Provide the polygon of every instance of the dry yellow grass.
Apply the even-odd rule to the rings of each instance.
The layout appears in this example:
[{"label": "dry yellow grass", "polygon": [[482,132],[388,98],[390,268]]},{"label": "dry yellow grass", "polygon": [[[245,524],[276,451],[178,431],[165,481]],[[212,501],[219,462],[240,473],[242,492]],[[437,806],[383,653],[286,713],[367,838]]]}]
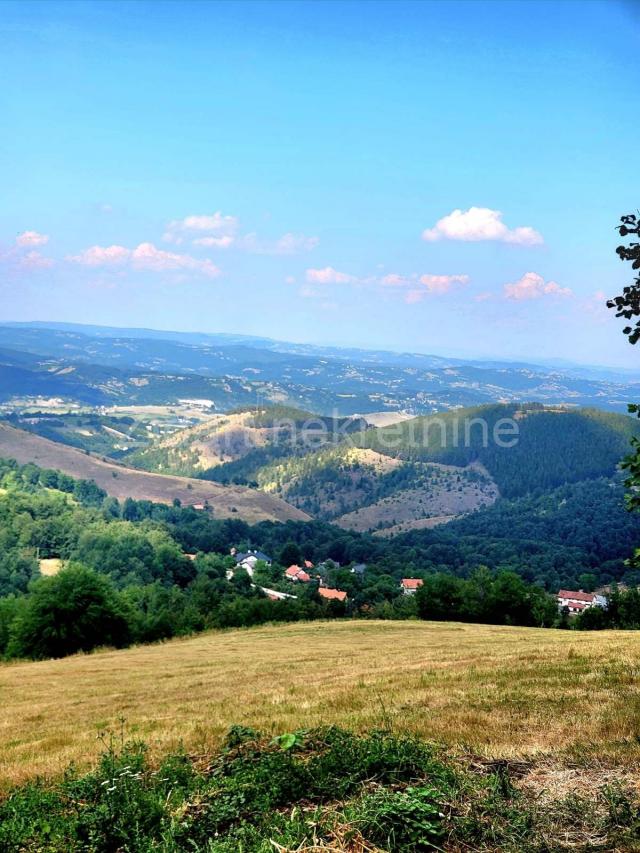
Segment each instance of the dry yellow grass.
[{"label": "dry yellow grass", "polygon": [[191,750],[214,747],[230,724],[252,725],[268,733],[333,723],[363,731],[389,723],[398,729],[493,756],[513,756],[562,751],[573,745],[597,757],[632,764],[640,757],[636,735],[640,734],[640,633],[606,632],[583,633],[442,623],[345,621],[233,630],[157,645],[38,663],[0,665],[0,779],[3,785],[39,774],[58,774],[72,759],[82,766],[94,762],[99,750],[95,734],[125,717],[129,733],[146,738],[154,750],[168,749],[181,741]]},{"label": "dry yellow grass", "polygon": [[58,558],[44,558],[39,560],[39,571],[42,576],[48,577],[56,575],[62,567],[63,563],[62,559]]}]

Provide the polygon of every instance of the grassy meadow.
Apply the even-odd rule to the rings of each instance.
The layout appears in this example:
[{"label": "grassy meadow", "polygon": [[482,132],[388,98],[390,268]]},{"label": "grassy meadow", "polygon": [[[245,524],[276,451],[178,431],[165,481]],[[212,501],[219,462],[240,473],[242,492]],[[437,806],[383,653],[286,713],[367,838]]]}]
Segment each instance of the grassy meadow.
[{"label": "grassy meadow", "polygon": [[554,757],[571,762],[633,767],[640,756],[640,635],[635,632],[578,632],[449,623],[347,621],[238,629],[120,651],[105,651],[60,660],[0,665],[0,784],[5,788],[38,775],[56,776],[72,761],[82,768],[94,764],[101,750],[97,732],[119,728],[119,718],[125,718],[128,735],[145,739],[156,756],[183,744],[187,751],[201,753],[217,748],[231,725],[253,726],[268,735],[334,724],[359,732],[388,727],[398,734],[414,734],[452,746],[454,751],[496,758]]}]

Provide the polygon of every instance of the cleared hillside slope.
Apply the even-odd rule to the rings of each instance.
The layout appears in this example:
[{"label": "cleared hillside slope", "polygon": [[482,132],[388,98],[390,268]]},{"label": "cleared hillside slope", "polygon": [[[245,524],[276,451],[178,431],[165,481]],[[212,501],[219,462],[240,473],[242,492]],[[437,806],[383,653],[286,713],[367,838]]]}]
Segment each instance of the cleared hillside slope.
[{"label": "cleared hillside slope", "polygon": [[178,498],[184,506],[208,503],[217,518],[234,516],[252,523],[264,521],[308,520],[308,515],[275,496],[239,486],[223,486],[216,483],[176,476],[169,476],[135,470],[113,462],[108,462],[75,449],[0,423],[0,456],[15,459],[21,463],[33,462],[41,467],[58,469],[73,477],[93,480],[111,496],[121,499],[129,497],[163,503],[169,503]]}]

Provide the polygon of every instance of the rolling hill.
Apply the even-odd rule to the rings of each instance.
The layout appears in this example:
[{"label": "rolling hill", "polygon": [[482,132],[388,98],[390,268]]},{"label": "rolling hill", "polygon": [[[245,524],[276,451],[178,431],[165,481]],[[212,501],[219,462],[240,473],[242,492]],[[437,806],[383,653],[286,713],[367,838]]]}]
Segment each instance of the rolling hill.
[{"label": "rolling hill", "polygon": [[15,428],[0,422],[0,456],[16,459],[20,463],[34,462],[41,467],[57,469],[76,478],[93,480],[111,496],[121,499],[129,497],[163,503],[170,503],[177,499],[184,505],[208,505],[216,517],[236,517],[252,523],[268,520],[272,521],[305,520],[309,516],[276,496],[239,486],[225,486],[212,482],[140,471],[109,461]]},{"label": "rolling hill", "polygon": [[625,411],[627,402],[638,395],[634,375],[525,364],[447,359],[432,355],[318,347],[230,335],[208,335],[49,324],[7,324],[0,327],[0,376],[2,380],[0,402],[28,396],[56,396],[98,405],[142,403],[164,404],[186,397],[209,398],[220,412],[254,404],[258,401],[302,407],[319,413],[346,415],[382,411],[421,414],[500,401],[517,402],[536,400],[549,404],[592,405],[615,411]]},{"label": "rolling hill", "polygon": [[[395,425],[361,433],[355,440],[361,446],[398,459],[465,466],[475,462],[481,463],[496,483],[503,497],[517,497],[538,490],[552,489],[563,484],[614,474],[622,458],[630,451],[630,438],[640,435],[640,423],[631,417],[593,409],[577,409],[550,408],[535,404],[517,405],[509,404],[478,407],[443,413],[434,418],[421,417],[405,421]],[[503,419],[511,419],[517,426],[517,435],[507,434],[504,441],[514,441],[512,446],[500,446],[494,439],[494,430]],[[464,439],[467,424],[469,440]]]},{"label": "rolling hill", "polygon": [[272,460],[308,453],[311,448],[327,444],[337,444],[346,435],[350,435],[367,427],[366,421],[360,418],[343,418],[321,417],[292,407],[274,406],[209,416],[206,421],[175,433],[132,455],[129,460],[135,466],[150,470],[195,475],[220,482],[243,482],[254,481],[258,471]]}]

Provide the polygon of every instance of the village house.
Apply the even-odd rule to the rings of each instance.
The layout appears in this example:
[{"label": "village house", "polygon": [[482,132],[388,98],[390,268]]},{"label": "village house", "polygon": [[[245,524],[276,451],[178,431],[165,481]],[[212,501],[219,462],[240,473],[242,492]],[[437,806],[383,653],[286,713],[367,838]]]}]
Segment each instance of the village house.
[{"label": "village house", "polygon": [[401,588],[404,595],[415,595],[417,591],[423,584],[423,580],[414,578],[403,578],[401,581]]},{"label": "village house", "polygon": [[284,575],[288,580],[295,582],[303,582],[305,583],[311,581],[311,577],[304,569],[297,565],[291,565],[285,570]]},{"label": "village house", "polygon": [[323,598],[329,600],[335,600],[343,602],[347,600],[347,593],[344,591],[336,589],[332,589],[325,587],[318,587],[318,594]]},{"label": "village house", "polygon": [[260,551],[249,550],[248,552],[235,553],[233,554],[236,563],[236,567],[241,567],[245,569],[248,575],[252,577],[257,562],[261,561],[270,566],[272,562],[271,557]]},{"label": "village house", "polygon": [[606,596],[596,593],[587,593],[582,590],[563,590],[558,591],[557,599],[559,611],[567,607],[570,613],[579,613],[594,606],[605,607],[608,601]]}]

